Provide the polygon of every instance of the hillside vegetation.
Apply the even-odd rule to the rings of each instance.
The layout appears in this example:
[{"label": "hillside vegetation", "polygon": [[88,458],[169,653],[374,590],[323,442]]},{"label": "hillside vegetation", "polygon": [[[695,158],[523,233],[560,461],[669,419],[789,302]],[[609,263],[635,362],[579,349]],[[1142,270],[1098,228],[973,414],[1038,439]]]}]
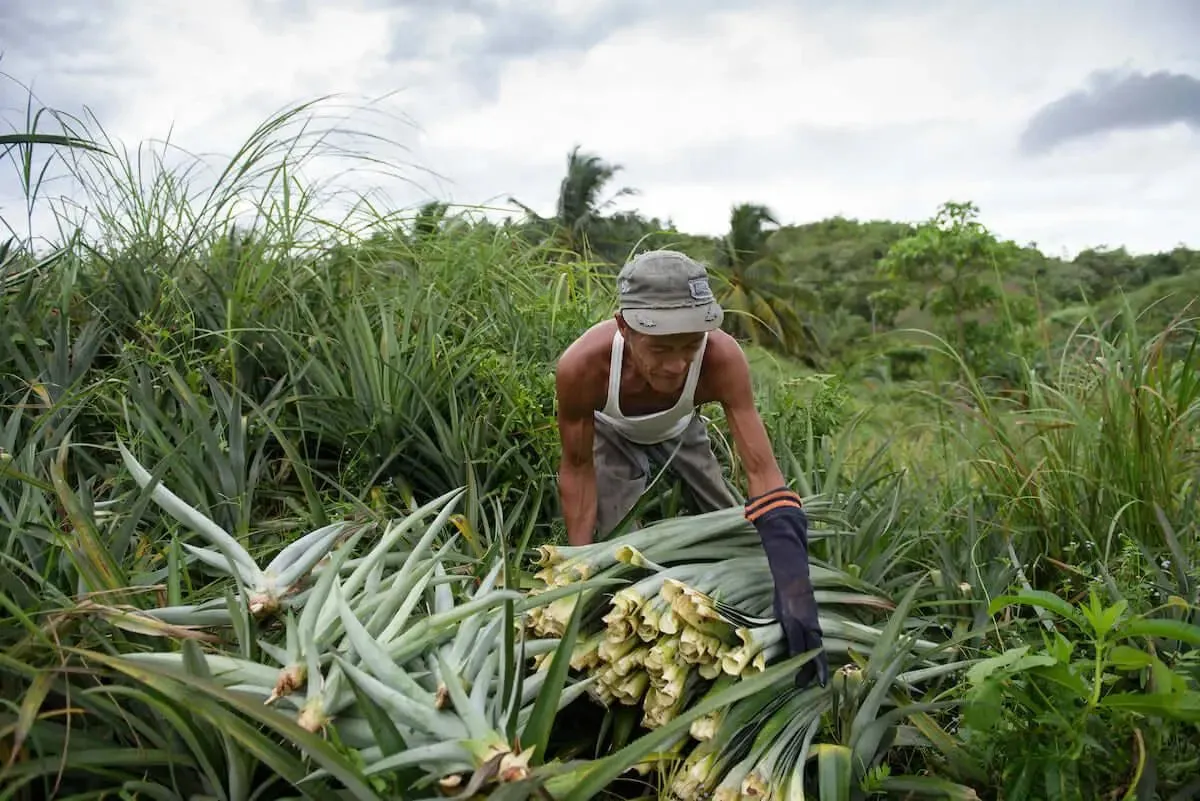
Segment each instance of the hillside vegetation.
[{"label": "hillside vegetation", "polygon": [[[773,798],[1187,799],[1200,796],[1200,480],[1200,356],[1191,304],[1200,288],[1200,253],[1183,248],[1149,256],[1096,248],[1067,261],[994,237],[970,202],[949,201],[920,224],[840,219],[785,225],[763,204],[732,202],[728,234],[709,238],[606,206],[621,170],[578,149],[568,155],[555,216],[499,219],[433,202],[413,212],[383,212],[364,200],[339,220],[317,215],[318,190],[300,179],[315,148],[304,105],[263,123],[212,182],[198,184],[192,165],[151,167],[66,117],[0,138],[37,208],[41,159],[67,169],[89,200],[91,229],[66,225],[50,249],[14,234],[0,251],[0,799],[400,799]],[[739,508],[697,515],[668,476],[646,493],[643,528],[585,548],[566,547],[557,510],[553,364],[564,346],[612,310],[614,273],[631,253],[651,247],[677,247],[709,263],[733,333],[745,343],[778,460],[810,511],[813,572],[833,677],[828,687],[794,688],[791,677],[812,654],[786,657],[764,554]],[[709,410],[715,443],[734,483],[745,487],[719,408]]]}]

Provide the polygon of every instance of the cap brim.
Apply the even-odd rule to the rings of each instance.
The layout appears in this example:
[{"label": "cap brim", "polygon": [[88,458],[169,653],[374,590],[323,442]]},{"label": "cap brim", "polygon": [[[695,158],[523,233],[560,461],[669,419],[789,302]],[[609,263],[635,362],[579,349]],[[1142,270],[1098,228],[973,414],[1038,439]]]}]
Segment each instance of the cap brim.
[{"label": "cap brim", "polygon": [[689,333],[700,333],[715,330],[721,326],[723,319],[723,308],[715,302],[703,306],[666,309],[646,309],[640,308],[622,309],[622,315],[625,321],[633,330],[650,335],[671,335]]}]

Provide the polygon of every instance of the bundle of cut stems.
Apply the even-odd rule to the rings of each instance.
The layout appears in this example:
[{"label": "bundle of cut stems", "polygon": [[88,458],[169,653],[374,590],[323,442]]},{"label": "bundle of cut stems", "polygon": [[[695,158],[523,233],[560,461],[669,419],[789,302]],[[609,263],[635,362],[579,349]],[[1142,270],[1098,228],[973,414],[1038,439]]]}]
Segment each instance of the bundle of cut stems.
[{"label": "bundle of cut stems", "polygon": [[[563,547],[541,546],[536,594],[595,577],[621,580],[624,585],[609,594],[600,589],[572,595],[531,610],[526,621],[538,638],[560,637],[577,604],[584,604],[584,623],[570,666],[594,679],[587,693],[601,705],[641,706],[641,723],[650,729],[663,726],[707,693],[745,675],[757,673],[788,654],[782,629],[774,617],[774,587],[767,559],[756,531],[738,508],[661,522],[613,539],[582,546]],[[809,567],[831,664],[851,647],[867,653],[881,631],[856,619],[866,610],[889,611],[895,606],[880,590],[840,570],[814,563]],[[713,720],[702,718],[690,727],[696,740],[711,736]]]}]

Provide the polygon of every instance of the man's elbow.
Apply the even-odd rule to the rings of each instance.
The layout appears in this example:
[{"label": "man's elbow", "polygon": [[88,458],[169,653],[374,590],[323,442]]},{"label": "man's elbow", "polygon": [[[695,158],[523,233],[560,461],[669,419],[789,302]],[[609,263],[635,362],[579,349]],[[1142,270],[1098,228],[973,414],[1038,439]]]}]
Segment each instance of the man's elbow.
[{"label": "man's elbow", "polygon": [[567,474],[572,476],[587,472],[593,468],[593,461],[590,454],[586,454],[564,453],[560,462],[559,471],[560,475]]},{"label": "man's elbow", "polygon": [[591,438],[592,434],[590,420],[565,419],[560,416],[559,424],[561,453],[560,458],[560,470],[578,471],[591,469],[593,462],[593,450]]}]

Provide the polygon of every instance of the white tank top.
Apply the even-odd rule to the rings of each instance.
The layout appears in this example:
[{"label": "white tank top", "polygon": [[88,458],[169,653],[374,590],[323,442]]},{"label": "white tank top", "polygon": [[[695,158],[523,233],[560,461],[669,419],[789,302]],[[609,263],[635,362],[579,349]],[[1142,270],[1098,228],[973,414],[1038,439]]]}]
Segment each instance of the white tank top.
[{"label": "white tank top", "polygon": [[627,439],[640,444],[657,444],[682,434],[696,411],[694,397],[708,338],[707,332],[689,369],[681,395],[675,405],[669,409],[651,414],[631,417],[623,415],[619,405],[624,343],[622,336],[618,330],[614,335],[611,352],[609,378],[606,403],[602,411],[593,412],[595,417],[609,424]]}]

